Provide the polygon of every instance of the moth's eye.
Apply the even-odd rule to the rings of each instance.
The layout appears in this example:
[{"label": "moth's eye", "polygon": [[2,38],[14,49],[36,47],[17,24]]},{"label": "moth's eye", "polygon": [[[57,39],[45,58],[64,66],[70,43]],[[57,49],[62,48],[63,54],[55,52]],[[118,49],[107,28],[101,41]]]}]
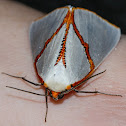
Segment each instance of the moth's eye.
[{"label": "moth's eye", "polygon": [[59,94],[58,97],[58,99],[62,99],[64,96],[64,94]]}]

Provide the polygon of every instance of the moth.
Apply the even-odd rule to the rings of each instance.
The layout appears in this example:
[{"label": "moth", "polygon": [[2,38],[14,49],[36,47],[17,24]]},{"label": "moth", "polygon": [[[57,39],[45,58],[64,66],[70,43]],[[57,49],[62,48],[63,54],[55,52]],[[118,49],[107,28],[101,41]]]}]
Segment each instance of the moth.
[{"label": "moth", "polygon": [[[36,20],[31,24],[30,29],[30,38],[31,46],[33,57],[34,65],[36,73],[41,82],[42,83],[34,83],[30,81],[23,77],[19,77],[8,74],[7,75],[18,78],[20,78],[34,85],[39,86],[45,86],[45,94],[39,94],[8,86],[7,87],[15,89],[22,91],[27,92],[46,97],[46,111],[45,122],[47,115],[48,107],[47,96],[49,95],[55,100],[61,99],[66,94],[72,91],[79,93],[97,93],[106,94],[98,91],[80,91],[75,88],[81,85],[86,81],[93,77],[106,71],[93,75],[92,75],[95,70],[110,53],[114,49],[118,42],[120,38],[120,28],[110,23],[106,20],[99,16],[95,13],[86,9],[77,7],[77,8],[70,6],[66,6],[57,9],[53,11],[44,17]],[[122,96],[121,95],[111,94],[106,95]]]}]

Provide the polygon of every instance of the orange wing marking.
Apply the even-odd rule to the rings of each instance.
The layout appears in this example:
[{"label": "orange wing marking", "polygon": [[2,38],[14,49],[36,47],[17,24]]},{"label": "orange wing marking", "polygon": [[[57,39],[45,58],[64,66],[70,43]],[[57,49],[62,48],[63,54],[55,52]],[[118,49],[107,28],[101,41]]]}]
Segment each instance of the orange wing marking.
[{"label": "orange wing marking", "polygon": [[55,64],[56,66],[61,59],[62,57],[62,61],[65,68],[66,68],[65,54],[66,50],[66,41],[69,29],[69,27],[71,23],[71,14],[70,10],[69,10],[65,18],[64,19],[64,23],[66,23],[66,26],[65,35],[62,42],[61,47],[62,45],[60,52],[59,51],[59,56],[58,56]]}]

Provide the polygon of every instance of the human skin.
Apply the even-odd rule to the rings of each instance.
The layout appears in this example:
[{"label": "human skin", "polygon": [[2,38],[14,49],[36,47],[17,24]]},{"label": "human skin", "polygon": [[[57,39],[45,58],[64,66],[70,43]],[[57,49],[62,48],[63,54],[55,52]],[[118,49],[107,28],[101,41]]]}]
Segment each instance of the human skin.
[{"label": "human skin", "polygon": [[99,94],[79,94],[72,92],[64,96],[64,98],[58,101],[54,101],[49,96],[48,101],[49,109],[46,123],[44,122],[45,112],[45,98],[43,97],[11,89],[6,87],[6,85],[11,86],[30,91],[42,94],[44,94],[44,89],[42,86],[41,88],[33,86],[30,84],[25,82],[20,79],[17,79],[1,74],[1,72],[4,72],[19,76],[26,76],[27,79],[35,82],[39,82],[34,69],[30,46],[29,37],[29,27],[32,21],[37,18],[45,15],[45,14],[24,5],[13,1],[0,1],[0,58],[0,107],[0,126],[48,126],[52,125],[59,126],[66,126],[64,125],[73,126],[126,126],[126,63],[126,52],[125,54],[126,46],[126,35],[121,36],[121,40],[117,46],[112,52],[97,69],[94,74],[98,73],[102,71],[106,70],[106,72],[98,76],[87,81],[85,87],[78,88],[78,90],[94,91],[95,89],[102,92],[122,95],[123,97],[103,95]]}]

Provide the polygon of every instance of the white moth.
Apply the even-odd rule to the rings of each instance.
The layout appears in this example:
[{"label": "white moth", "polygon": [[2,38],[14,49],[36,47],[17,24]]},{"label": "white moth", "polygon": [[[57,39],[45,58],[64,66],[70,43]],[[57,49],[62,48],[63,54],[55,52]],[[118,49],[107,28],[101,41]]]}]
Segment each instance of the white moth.
[{"label": "white moth", "polygon": [[[30,38],[33,55],[35,69],[38,76],[42,83],[34,83],[22,77],[15,76],[5,73],[4,74],[8,75],[13,77],[20,78],[34,85],[39,86],[44,85],[46,90],[45,95],[39,94],[8,86],[7,87],[26,92],[42,96],[46,96],[46,109],[45,122],[47,117],[48,105],[47,99],[48,93],[55,100],[61,99],[63,96],[71,91],[75,91],[79,93],[95,93],[106,94],[98,91],[79,91],[75,89],[89,79],[104,72],[99,73],[92,76],[92,74],[101,63],[104,59],[112,50],[117,44],[120,38],[120,29],[116,26],[110,23],[99,16],[93,12],[82,8],[77,8],[70,6],[59,8],[50,13],[43,18],[37,20],[31,25],[30,30]],[[122,96],[121,95],[111,94],[106,95]]]},{"label": "white moth", "polygon": [[50,94],[53,99],[57,100],[62,97],[63,94],[65,94],[74,87],[81,83],[91,75],[94,71],[101,63],[103,60],[112,50],[117,44],[120,38],[120,29],[116,26],[110,23],[99,16],[93,12],[87,10],[82,8],[77,8],[70,6],[59,8],[50,13],[42,19],[37,20],[31,25],[30,32],[30,38],[34,61],[35,67],[37,74],[46,88],[49,90]]}]

